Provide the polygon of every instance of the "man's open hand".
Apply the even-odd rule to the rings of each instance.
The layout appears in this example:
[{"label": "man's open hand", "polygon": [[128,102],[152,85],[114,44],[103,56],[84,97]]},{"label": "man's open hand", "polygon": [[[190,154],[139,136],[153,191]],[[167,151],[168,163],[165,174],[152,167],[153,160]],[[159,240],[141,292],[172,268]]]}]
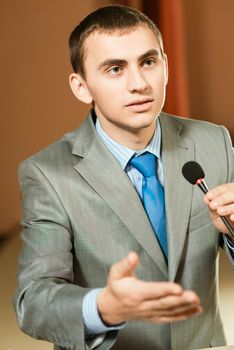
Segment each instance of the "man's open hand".
[{"label": "man's open hand", "polygon": [[112,266],[108,278],[107,285],[100,293],[98,299],[98,306],[99,312],[104,322],[109,325],[118,324],[130,320],[141,320],[153,323],[162,323],[183,320],[191,316],[202,312],[198,296],[193,291],[185,291],[180,285],[170,282],[148,282],[137,279],[134,273],[139,263],[139,258],[136,253],[132,252],[123,259]]}]

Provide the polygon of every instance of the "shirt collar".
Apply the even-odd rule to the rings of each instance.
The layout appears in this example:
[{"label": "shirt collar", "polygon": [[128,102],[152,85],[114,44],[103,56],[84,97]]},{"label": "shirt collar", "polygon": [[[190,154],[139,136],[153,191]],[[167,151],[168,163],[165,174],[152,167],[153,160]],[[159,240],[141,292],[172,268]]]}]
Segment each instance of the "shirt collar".
[{"label": "shirt collar", "polygon": [[150,142],[147,146],[147,147],[141,150],[133,151],[135,150],[130,149],[111,139],[105,132],[102,128],[98,119],[97,117],[95,126],[98,134],[99,135],[106,146],[117,159],[119,162],[122,168],[125,169],[130,159],[135,155],[139,155],[147,151],[153,154],[158,158],[161,159],[161,128],[159,120],[159,118],[157,118],[156,130]]}]

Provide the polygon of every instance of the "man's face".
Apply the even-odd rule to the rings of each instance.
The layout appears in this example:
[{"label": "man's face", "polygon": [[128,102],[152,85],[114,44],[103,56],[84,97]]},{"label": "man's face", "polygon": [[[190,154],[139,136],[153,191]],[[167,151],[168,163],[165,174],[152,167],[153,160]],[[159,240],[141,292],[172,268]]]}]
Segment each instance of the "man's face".
[{"label": "man's face", "polygon": [[153,31],[143,26],[140,26],[130,32],[120,36],[118,32],[110,34],[96,32],[88,37],[85,42],[85,56],[84,60],[85,78],[85,83],[87,90],[95,103],[95,111],[99,119],[104,130],[110,135],[126,130],[135,133],[140,129],[145,128],[155,128],[155,121],[163,106],[165,98],[165,90],[167,82],[167,65],[166,56],[162,56],[158,41]]}]

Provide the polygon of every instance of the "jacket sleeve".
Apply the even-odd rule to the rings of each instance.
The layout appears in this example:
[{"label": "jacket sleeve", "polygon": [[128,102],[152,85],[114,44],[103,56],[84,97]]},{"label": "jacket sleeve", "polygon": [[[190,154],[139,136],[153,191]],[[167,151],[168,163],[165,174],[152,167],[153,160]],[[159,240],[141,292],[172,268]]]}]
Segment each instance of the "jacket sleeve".
[{"label": "jacket sleeve", "polygon": [[[14,300],[14,305],[19,325],[22,331],[35,338],[45,340],[63,348],[79,350],[89,348],[85,341],[85,334],[82,315],[82,304],[84,296],[90,289],[73,284],[73,236],[66,210],[53,186],[40,169],[33,161],[27,160],[21,164],[19,171],[19,177],[22,194],[23,217],[22,222],[23,229],[22,234],[23,246],[19,260],[18,285]],[[110,332],[98,349],[109,349],[114,341],[117,332]]]},{"label": "jacket sleeve", "polygon": [[[232,142],[229,134],[226,128],[224,127],[222,128],[223,132],[224,140],[226,148],[227,166],[227,183],[233,183],[234,181],[234,150],[232,146]],[[232,265],[234,268],[234,248],[231,248],[227,241],[227,239],[223,239],[223,246]]]}]

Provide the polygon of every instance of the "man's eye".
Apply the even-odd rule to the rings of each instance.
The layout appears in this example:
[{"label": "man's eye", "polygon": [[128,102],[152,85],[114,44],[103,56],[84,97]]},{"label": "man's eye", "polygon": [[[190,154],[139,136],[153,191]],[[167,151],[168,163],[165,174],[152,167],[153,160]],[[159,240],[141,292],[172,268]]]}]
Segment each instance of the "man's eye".
[{"label": "man's eye", "polygon": [[121,72],[122,70],[123,69],[119,66],[115,66],[111,68],[107,71],[110,72],[112,74],[117,74]]},{"label": "man's eye", "polygon": [[155,60],[151,59],[146,59],[148,60],[144,61],[144,65],[148,66],[152,66],[155,62]]}]

